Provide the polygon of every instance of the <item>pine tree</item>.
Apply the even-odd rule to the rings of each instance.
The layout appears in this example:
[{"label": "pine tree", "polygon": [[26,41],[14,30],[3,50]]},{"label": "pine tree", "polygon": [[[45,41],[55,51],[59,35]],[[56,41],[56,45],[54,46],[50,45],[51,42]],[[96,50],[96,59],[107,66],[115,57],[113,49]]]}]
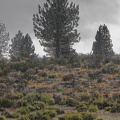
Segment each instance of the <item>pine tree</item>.
[{"label": "pine tree", "polygon": [[1,59],[7,55],[8,50],[9,46],[8,48],[9,40],[10,40],[9,37],[9,33],[6,32],[6,28],[5,25],[6,24],[0,23],[0,59]]},{"label": "pine tree", "polygon": [[114,52],[112,48],[113,47],[111,38],[109,37],[111,37],[108,29],[106,25],[104,24],[105,25],[100,25],[99,27],[99,31],[98,29],[97,33],[95,37],[96,41],[94,42],[93,43],[93,48],[92,48],[94,56],[95,55],[103,55],[101,56],[106,57],[114,54]]},{"label": "pine tree", "polygon": [[30,56],[34,55],[35,48],[32,41],[31,36],[30,38],[29,34],[26,34],[25,36],[22,44],[24,45],[23,48],[23,56],[26,58],[30,58]]},{"label": "pine tree", "polygon": [[33,27],[35,35],[38,38],[41,45],[44,46],[44,51],[48,53],[50,55],[54,56],[55,58],[59,58],[59,57],[68,55],[72,53],[73,52],[74,54],[74,50],[72,48],[73,44],[80,41],[79,36],[80,35],[77,31],[76,27],[78,26],[79,16],[79,8],[78,4],[77,7],[73,2],[69,3],[68,0],[46,0],[46,3],[44,3],[44,7],[42,9],[39,4],[38,6],[38,10],[39,10],[38,14],[33,15]]},{"label": "pine tree", "polygon": [[13,43],[10,45],[11,48],[9,52],[10,54],[11,59],[20,60],[26,58],[28,58],[34,54],[35,49],[32,41],[30,36],[28,35],[30,34],[26,34],[24,38],[22,31],[21,33],[21,31],[18,31],[18,32],[12,40],[11,42]]}]

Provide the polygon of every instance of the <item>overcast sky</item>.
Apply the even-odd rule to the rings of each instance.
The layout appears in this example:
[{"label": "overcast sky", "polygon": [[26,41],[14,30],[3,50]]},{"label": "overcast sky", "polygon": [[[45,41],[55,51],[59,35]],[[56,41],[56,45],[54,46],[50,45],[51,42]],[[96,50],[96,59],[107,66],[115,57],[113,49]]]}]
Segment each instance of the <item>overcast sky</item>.
[{"label": "overcast sky", "polygon": [[[80,13],[79,15],[80,17],[78,30],[81,34],[81,38],[80,43],[75,44],[74,47],[77,51],[79,53],[90,53],[92,48],[92,44],[95,39],[95,36],[97,31],[100,24],[102,25],[105,24],[107,25],[110,32],[113,45],[113,48],[116,53],[120,53],[120,43],[119,45],[120,37],[120,0],[68,0],[68,1],[76,3],[76,5],[79,4],[80,9]],[[25,36],[26,33],[29,33],[30,35],[31,36],[36,48],[36,52],[40,54],[40,55],[44,55],[45,54],[43,51],[43,47],[40,46],[37,39],[35,38],[33,30],[33,21],[32,23],[33,14],[37,13],[38,11],[38,5],[39,3],[42,7],[43,3],[47,0],[0,0],[0,18],[1,22],[5,24],[6,26],[7,31],[10,33],[10,38],[12,38],[17,34],[18,30],[21,30]]]}]

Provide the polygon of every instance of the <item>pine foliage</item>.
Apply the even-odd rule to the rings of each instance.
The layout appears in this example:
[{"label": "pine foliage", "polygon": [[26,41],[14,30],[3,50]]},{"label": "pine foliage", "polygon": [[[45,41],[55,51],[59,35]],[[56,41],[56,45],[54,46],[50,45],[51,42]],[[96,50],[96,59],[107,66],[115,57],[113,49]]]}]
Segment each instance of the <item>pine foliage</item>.
[{"label": "pine foliage", "polygon": [[78,4],[77,7],[73,2],[69,3],[68,0],[46,0],[46,3],[44,3],[44,7],[42,9],[39,4],[38,7],[38,14],[34,14],[33,17],[33,27],[35,35],[38,38],[41,45],[42,46],[44,46],[44,51],[48,53],[48,54],[57,58],[68,55],[72,53],[74,53],[74,51],[72,48],[73,44],[77,42],[79,42],[80,38],[79,37],[80,34],[77,31],[76,27],[78,26],[79,16],[79,8]]},{"label": "pine foliage", "polygon": [[34,54],[35,49],[32,41],[30,36],[28,35],[30,34],[26,34],[24,38],[22,31],[21,33],[21,31],[18,31],[18,32],[14,38],[13,38],[11,42],[13,43],[10,45],[11,48],[9,52],[10,52],[10,55],[11,59],[19,59],[20,60],[21,59],[28,58],[32,55]]},{"label": "pine foliage", "polygon": [[101,56],[106,57],[114,54],[114,52],[112,48],[113,46],[111,38],[110,33],[106,25],[104,24],[105,25],[100,25],[99,27],[99,31],[98,29],[97,33],[95,37],[96,41],[94,43],[93,41],[93,46],[92,51],[93,49],[93,54],[98,55],[103,55]]}]

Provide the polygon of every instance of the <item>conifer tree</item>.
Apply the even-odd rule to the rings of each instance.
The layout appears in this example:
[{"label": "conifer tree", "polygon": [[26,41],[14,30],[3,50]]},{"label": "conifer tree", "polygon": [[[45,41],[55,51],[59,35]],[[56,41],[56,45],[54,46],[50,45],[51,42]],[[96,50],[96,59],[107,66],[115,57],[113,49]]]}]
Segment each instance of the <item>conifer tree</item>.
[{"label": "conifer tree", "polygon": [[13,43],[10,45],[11,48],[9,52],[10,54],[11,59],[22,60],[20,59],[28,58],[32,55],[34,54],[35,49],[32,41],[30,36],[28,35],[30,34],[26,34],[24,38],[22,31],[21,33],[21,31],[18,31],[18,32],[12,40],[11,42]]},{"label": "conifer tree", "polygon": [[74,50],[72,49],[72,45],[80,40],[79,37],[80,34],[77,31],[76,27],[78,26],[79,16],[79,5],[76,6],[73,2],[69,3],[68,0],[46,0],[46,3],[44,3],[44,7],[42,9],[39,4],[38,7],[38,13],[33,15],[33,27],[35,35],[38,38],[41,45],[44,46],[44,51],[48,53],[50,55],[54,56],[55,58],[59,58],[59,57],[68,55],[74,53]]},{"label": "conifer tree", "polygon": [[7,55],[8,50],[9,46],[8,48],[9,40],[10,40],[9,37],[9,33],[6,32],[6,28],[5,25],[6,24],[0,23],[0,59],[1,59]]},{"label": "conifer tree", "polygon": [[94,42],[93,43],[93,48],[92,48],[94,56],[95,55],[103,55],[101,56],[106,57],[114,54],[114,52],[112,48],[113,46],[112,41],[110,37],[111,37],[110,34],[110,33],[106,25],[104,24],[105,25],[100,25],[99,27],[99,31],[98,29],[97,33],[95,37],[96,41]]},{"label": "conifer tree", "polygon": [[23,44],[24,45],[22,49],[23,49],[23,56],[26,58],[30,58],[30,56],[34,55],[35,48],[33,44],[32,40],[28,33],[25,35],[22,45]]}]

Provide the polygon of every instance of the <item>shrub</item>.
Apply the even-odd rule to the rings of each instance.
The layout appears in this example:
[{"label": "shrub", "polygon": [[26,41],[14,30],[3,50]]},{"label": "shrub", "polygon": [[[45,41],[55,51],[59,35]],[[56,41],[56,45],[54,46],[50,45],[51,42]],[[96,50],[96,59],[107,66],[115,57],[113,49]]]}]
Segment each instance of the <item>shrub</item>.
[{"label": "shrub", "polygon": [[83,120],[81,114],[77,113],[66,113],[63,117],[59,117],[58,120]]},{"label": "shrub", "polygon": [[19,116],[21,117],[17,120],[30,120],[28,115],[22,115],[24,116]]},{"label": "shrub", "polygon": [[14,101],[13,101],[9,99],[4,99],[0,101],[0,107],[9,108],[13,106],[14,105]]},{"label": "shrub", "polygon": [[95,120],[104,120],[102,118],[98,118]]},{"label": "shrub", "polygon": [[79,112],[83,112],[87,111],[88,107],[87,109],[87,105],[83,104],[79,104],[77,107],[77,111]]},{"label": "shrub", "polygon": [[111,107],[109,106],[107,107],[105,107],[104,110],[106,111],[110,111],[111,109]]},{"label": "shrub", "polygon": [[74,75],[73,74],[69,74],[62,77],[64,78],[61,80],[66,81],[70,81],[74,79]]},{"label": "shrub", "polygon": [[79,104],[75,99],[71,98],[69,98],[69,97],[65,99],[65,104],[68,106],[72,106],[70,107],[77,106]]},{"label": "shrub", "polygon": [[24,71],[28,70],[29,66],[27,62],[23,61],[19,62],[12,62],[10,66],[10,68],[15,70],[17,71],[26,72]]},{"label": "shrub", "polygon": [[23,100],[18,100],[16,104],[17,107],[22,107],[23,105],[23,107],[27,106],[27,101],[22,99]]},{"label": "shrub", "polygon": [[117,101],[118,104],[120,104],[120,98],[118,98]]},{"label": "shrub", "polygon": [[120,104],[114,104],[111,108],[110,112],[115,113],[119,113],[120,111]]},{"label": "shrub", "polygon": [[49,109],[52,110],[56,111],[57,114],[63,114],[64,113],[63,109],[62,111],[58,105],[53,105],[55,106],[49,106]]},{"label": "shrub", "polygon": [[58,114],[53,110],[44,110],[37,112],[36,117],[37,119],[44,120],[50,120],[50,118],[54,117]]},{"label": "shrub", "polygon": [[[42,115],[40,119],[43,120],[50,120],[50,119],[49,115],[43,115],[43,117]],[[39,119],[39,118],[38,117],[38,119]]]},{"label": "shrub", "polygon": [[47,73],[45,72],[41,72],[38,74],[42,77],[47,77]]},{"label": "shrub", "polygon": [[84,94],[81,95],[80,98],[81,101],[86,101],[86,102],[90,101],[90,96],[84,93]]},{"label": "shrub", "polygon": [[102,77],[100,71],[93,71],[88,74],[88,75],[90,79],[99,79],[97,78],[102,79]]},{"label": "shrub", "polygon": [[1,115],[6,117],[7,118],[12,118],[12,116],[10,112],[6,111],[5,111],[1,113]]},{"label": "shrub", "polygon": [[6,117],[4,116],[0,116],[0,120],[6,120]]},{"label": "shrub", "polygon": [[27,114],[29,112],[27,107],[22,107],[17,109],[17,113],[23,115]]},{"label": "shrub", "polygon": [[46,103],[50,105],[53,105],[55,103],[54,99],[50,94],[44,93],[45,94],[41,94],[41,102],[42,100],[45,104]]},{"label": "shrub", "polygon": [[55,69],[55,65],[53,64],[49,64],[49,65],[45,67],[49,70],[50,70],[50,71]]},{"label": "shrub", "polygon": [[36,109],[34,106],[30,105],[28,106],[27,107],[30,112],[37,110]]},{"label": "shrub", "polygon": [[60,95],[58,96],[59,95],[54,95],[53,98],[54,98],[55,104],[61,105],[62,103],[62,99]]},{"label": "shrub", "polygon": [[91,104],[89,107],[89,111],[92,112],[96,112],[98,109],[99,108],[95,105]]},{"label": "shrub", "polygon": [[90,113],[88,112],[84,112],[82,113],[81,113],[83,120],[94,120],[96,117]]},{"label": "shrub", "polygon": [[17,93],[12,97],[16,100],[17,100],[23,97],[23,94],[18,92],[19,93]]},{"label": "shrub", "polygon": [[48,78],[56,78],[58,76],[54,73],[52,73],[48,75]]},{"label": "shrub", "polygon": [[34,108],[35,106],[36,110],[39,110],[44,109],[45,106],[43,102],[36,102],[38,103],[34,103]]},{"label": "shrub", "polygon": [[111,62],[107,64],[102,67],[101,70],[103,73],[108,73],[112,74],[120,72],[119,71],[119,70],[118,66],[114,64]]},{"label": "shrub", "polygon": [[55,110],[49,110],[47,111],[48,110],[44,111],[44,114],[51,116],[49,117],[51,118],[56,116],[57,114]]},{"label": "shrub", "polygon": [[32,120],[36,120],[36,114],[34,113],[30,113],[29,115],[29,119]]},{"label": "shrub", "polygon": [[41,99],[41,94],[32,92],[28,94],[27,94],[26,98],[27,102],[32,103],[30,104],[35,103],[33,102]]},{"label": "shrub", "polygon": [[67,113],[63,116],[58,118],[58,120],[95,120],[96,117],[93,115],[89,113],[85,112],[86,113],[82,112],[84,113]]},{"label": "shrub", "polygon": [[16,112],[12,113],[12,118],[19,118],[20,115]]},{"label": "shrub", "polygon": [[94,103],[96,106],[97,104],[98,109],[104,109],[104,108],[109,106],[108,101],[105,99],[97,99],[99,100],[95,100]]},{"label": "shrub", "polygon": [[35,74],[35,70],[33,69],[29,69],[23,74],[23,78],[28,80],[33,79],[34,79],[34,76],[33,75]]}]

